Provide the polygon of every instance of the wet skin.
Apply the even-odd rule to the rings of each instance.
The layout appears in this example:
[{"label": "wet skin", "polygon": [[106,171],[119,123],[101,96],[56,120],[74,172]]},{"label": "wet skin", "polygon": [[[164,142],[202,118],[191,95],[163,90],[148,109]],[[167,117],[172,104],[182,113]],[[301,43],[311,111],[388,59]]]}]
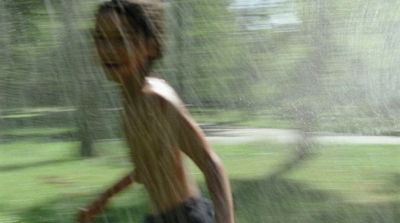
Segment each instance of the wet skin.
[{"label": "wet skin", "polygon": [[100,206],[104,205],[109,198],[133,182],[143,183],[150,196],[154,214],[167,211],[189,199],[200,196],[198,187],[190,177],[183,160],[189,156],[204,174],[211,198],[214,204],[216,215],[216,221],[230,223],[234,222],[230,187],[221,162],[219,158],[206,142],[203,132],[199,129],[172,88],[164,80],[146,77],[149,71],[148,61],[156,51],[151,40],[146,40],[132,29],[126,17],[110,10],[97,16],[96,20],[95,37],[96,46],[100,59],[109,79],[117,82],[120,86],[124,97],[123,122],[123,128],[130,151],[130,156],[135,166],[135,170],[123,178],[107,191],[95,202],[85,210],[89,218],[84,213],[81,222],[85,222],[85,218],[90,219],[89,215],[98,212]]},{"label": "wet skin", "polygon": [[126,18],[111,11],[102,15],[97,18],[96,29],[97,36],[96,45],[100,59],[110,79],[120,83],[125,97],[124,103],[123,122],[124,131],[130,151],[131,159],[135,165],[136,181],[143,183],[149,193],[153,204],[154,212],[165,211],[190,198],[199,196],[198,191],[192,180],[188,177],[182,161],[183,157],[178,145],[177,126],[173,124],[175,120],[168,120],[167,113],[175,113],[179,115],[179,110],[168,101],[181,102],[175,94],[164,94],[169,91],[174,92],[164,81],[154,79],[150,82],[144,78],[146,66],[146,58],[150,52],[146,47],[143,36],[135,35],[135,30],[131,29]]}]

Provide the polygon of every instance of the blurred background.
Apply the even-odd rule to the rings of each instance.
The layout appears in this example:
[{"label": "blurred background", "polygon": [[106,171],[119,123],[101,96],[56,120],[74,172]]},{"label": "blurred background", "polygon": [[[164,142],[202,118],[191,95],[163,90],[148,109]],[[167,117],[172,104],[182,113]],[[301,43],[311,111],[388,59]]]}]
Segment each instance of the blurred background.
[{"label": "blurred background", "polygon": [[[156,74],[170,83],[182,98],[196,120],[204,130],[213,146],[224,161],[232,182],[235,202],[237,222],[333,222],[400,222],[400,138],[398,116],[400,112],[399,76],[400,2],[393,0],[372,1],[316,0],[164,0],[167,26],[165,57],[155,65]],[[132,168],[126,155],[127,148],[122,139],[119,119],[121,107],[118,87],[107,80],[99,65],[90,33],[94,25],[94,14],[100,0],[0,0],[0,222],[73,222],[78,208],[91,200],[107,186]],[[148,209],[147,196],[139,184],[116,198],[95,222],[139,222]],[[207,195],[201,173],[193,165],[193,172]]]}]

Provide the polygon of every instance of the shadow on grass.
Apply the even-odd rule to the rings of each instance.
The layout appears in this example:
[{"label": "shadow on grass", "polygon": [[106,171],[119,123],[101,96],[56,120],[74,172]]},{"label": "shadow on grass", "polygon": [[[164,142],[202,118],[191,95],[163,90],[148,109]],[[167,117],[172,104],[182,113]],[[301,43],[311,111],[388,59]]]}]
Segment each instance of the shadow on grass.
[{"label": "shadow on grass", "polygon": [[[347,202],[342,198],[336,194],[325,191],[313,189],[302,183],[276,178],[268,178],[263,179],[245,180],[232,180],[234,195],[237,223],[321,223],[395,223],[400,222],[400,201],[392,202],[368,203],[353,203]],[[39,223],[68,222],[75,222],[77,210],[84,203],[82,198],[78,197],[68,197],[64,197],[28,210],[22,216],[22,222]],[[131,223],[142,222],[145,214],[147,213],[147,207],[142,196],[139,200],[134,196],[128,195],[134,199],[126,201],[127,205],[115,207],[109,206],[104,214],[99,216],[95,222],[98,223]],[[204,188],[204,184],[200,187]]]},{"label": "shadow on grass", "polygon": [[42,161],[27,163],[22,164],[4,165],[0,165],[0,172],[4,172],[21,170],[22,169],[39,167],[48,166],[56,164],[71,162],[79,160],[75,158],[70,158],[72,159],[58,159]]},{"label": "shadow on grass", "polygon": [[48,134],[40,134],[42,133],[34,134],[15,135],[11,134],[3,134],[2,138],[0,142],[4,144],[17,142],[18,141],[28,140],[33,141],[31,140],[42,141],[57,141],[61,140],[66,141],[71,141],[76,139],[77,135],[77,133],[73,132],[64,132],[66,133]]},{"label": "shadow on grass", "polygon": [[288,222],[307,223],[391,223],[400,222],[400,205],[399,201],[393,202],[367,203],[355,203],[347,202],[338,195],[325,191],[313,189],[303,184],[278,178],[268,178],[264,179],[248,180],[239,180],[233,181],[234,196],[237,221],[241,223],[259,222],[290,223]]},{"label": "shadow on grass", "polygon": [[[90,199],[84,199],[78,195],[68,196],[64,196],[50,202],[41,204],[40,206],[34,207],[26,211],[20,215],[21,222],[40,223],[57,223],[62,222],[67,223],[73,223],[77,222],[79,210],[80,207],[84,207]],[[112,201],[106,208],[104,212],[98,215],[93,223],[116,223],[139,222],[143,222],[144,214],[148,212],[146,202],[138,202],[136,198],[133,205],[129,205],[114,207]]]},{"label": "shadow on grass", "polygon": [[384,186],[374,191],[378,194],[389,194],[395,196],[400,196],[400,173],[391,173],[386,175],[386,182]]}]

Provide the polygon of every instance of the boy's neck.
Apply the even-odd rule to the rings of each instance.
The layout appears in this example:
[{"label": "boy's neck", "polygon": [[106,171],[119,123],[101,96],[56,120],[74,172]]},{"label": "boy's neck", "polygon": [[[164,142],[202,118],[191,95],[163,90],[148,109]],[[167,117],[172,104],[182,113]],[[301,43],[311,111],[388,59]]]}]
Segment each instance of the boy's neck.
[{"label": "boy's neck", "polygon": [[138,99],[139,98],[143,95],[143,89],[146,85],[146,76],[147,78],[149,72],[147,71],[136,75],[140,76],[140,80],[136,80],[138,78],[133,75],[129,78],[122,80],[121,85],[122,93],[124,98],[129,101],[133,101]]},{"label": "boy's neck", "polygon": [[121,84],[122,93],[124,98],[129,101],[137,100],[143,93],[143,89],[146,83],[144,82],[146,82],[145,78],[143,78],[142,83],[139,84],[137,81],[131,80],[124,80]]}]

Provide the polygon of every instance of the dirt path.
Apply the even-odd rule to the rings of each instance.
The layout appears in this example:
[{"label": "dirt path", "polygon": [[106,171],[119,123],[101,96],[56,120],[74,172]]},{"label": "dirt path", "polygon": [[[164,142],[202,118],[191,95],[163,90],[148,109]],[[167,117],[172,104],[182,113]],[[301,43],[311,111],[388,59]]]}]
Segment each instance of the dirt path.
[{"label": "dirt path", "polygon": [[[278,129],[256,128],[240,128],[218,127],[207,128],[206,126],[205,130],[207,137],[211,143],[219,143],[234,144],[241,143],[264,140],[270,140],[282,143],[295,143],[301,138],[299,131],[291,129]],[[354,135],[349,135],[333,133],[313,133],[312,136],[317,142],[325,144],[379,144],[400,145],[400,137],[388,136],[376,136]]]}]

